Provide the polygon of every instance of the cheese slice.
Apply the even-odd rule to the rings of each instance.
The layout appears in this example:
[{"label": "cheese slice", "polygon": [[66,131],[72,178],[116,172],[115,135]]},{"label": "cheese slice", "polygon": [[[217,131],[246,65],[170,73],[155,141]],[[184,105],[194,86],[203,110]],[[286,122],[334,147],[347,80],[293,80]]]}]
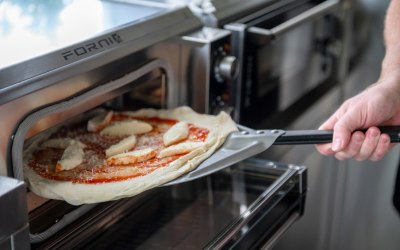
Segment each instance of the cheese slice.
[{"label": "cheese slice", "polygon": [[148,160],[154,158],[156,155],[156,151],[152,148],[147,148],[145,149],[137,150],[119,154],[110,157],[106,159],[107,164],[112,166],[125,165],[129,165]]},{"label": "cheese slice", "polygon": [[105,127],[111,122],[113,115],[113,111],[109,111],[108,113],[99,115],[88,121],[87,126],[87,130],[90,132],[97,132],[101,130]]},{"label": "cheese slice", "polygon": [[120,121],[111,123],[111,124],[103,129],[100,133],[101,135],[118,136],[123,136],[135,134],[141,134],[149,132],[152,130],[152,126],[148,123],[136,120],[128,120],[124,121]]},{"label": "cheese slice", "polygon": [[163,142],[165,146],[169,146],[176,143],[181,141],[185,139],[189,136],[189,127],[187,122],[184,122],[183,121],[176,123],[176,124],[169,128],[163,136]]},{"label": "cheese slice", "polygon": [[79,141],[74,139],[68,138],[57,138],[53,139],[50,139],[46,141],[42,144],[42,147],[48,148],[65,149],[69,147],[70,146],[75,145],[78,147],[85,148],[85,145]]},{"label": "cheese slice", "polygon": [[133,149],[136,144],[137,140],[135,135],[131,135],[118,142],[118,143],[111,146],[105,151],[106,155],[107,158],[111,156],[125,152],[130,150]]},{"label": "cheese slice", "polygon": [[84,158],[84,152],[83,147],[79,144],[74,144],[70,145],[65,149],[63,154],[61,158],[57,163],[55,169],[56,172],[58,172],[72,169],[76,167],[82,163]]},{"label": "cheese slice", "polygon": [[160,151],[157,157],[160,158],[164,158],[164,157],[176,155],[181,154],[185,154],[190,152],[205,145],[204,142],[185,142],[177,144],[176,144],[166,148]]}]

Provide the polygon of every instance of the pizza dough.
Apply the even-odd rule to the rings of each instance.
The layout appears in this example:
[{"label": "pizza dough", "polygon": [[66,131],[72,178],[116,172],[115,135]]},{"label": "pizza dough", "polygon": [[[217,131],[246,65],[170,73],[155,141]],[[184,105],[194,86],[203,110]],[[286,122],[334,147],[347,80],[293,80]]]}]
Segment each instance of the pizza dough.
[{"label": "pizza dough", "polygon": [[[24,170],[25,178],[29,188],[35,193],[46,198],[64,200],[74,205],[78,205],[86,203],[94,203],[114,200],[135,195],[152,188],[156,187],[174,179],[194,169],[203,161],[211,155],[216,149],[222,145],[229,133],[237,130],[236,125],[227,113],[222,112],[218,115],[214,116],[210,115],[198,114],[188,107],[178,107],[180,108],[162,110],[152,109],[144,109],[132,112],[123,112],[122,114],[134,117],[157,117],[163,119],[172,119],[178,121],[178,131],[180,126],[185,127],[186,122],[208,130],[208,134],[204,142],[199,143],[193,142],[185,142],[193,145],[186,145],[189,147],[193,147],[189,153],[183,154],[181,150],[185,150],[185,145],[174,144],[166,147],[167,151],[160,155],[154,157],[163,161],[176,157],[164,167],[158,168],[147,175],[140,175],[131,178],[99,183],[82,183],[78,182],[57,180],[45,178],[37,173],[33,168],[29,167],[29,163],[38,147],[51,139],[43,139],[43,136],[39,136],[31,141],[24,151]],[[124,142],[119,147],[117,143],[109,156],[118,159],[118,155],[125,154],[124,151],[128,148],[133,146],[137,143],[143,143],[144,138],[136,140],[131,138]],[[88,122],[88,128],[92,131],[98,131],[107,127],[105,120],[110,120],[110,115],[105,113],[102,118]],[[125,170],[127,175],[132,176],[138,171],[136,167],[128,168],[124,168],[124,166],[114,166],[121,169],[122,174]],[[183,135],[179,132],[170,132],[173,134],[172,138],[178,138],[176,143],[185,143]],[[63,145],[58,147],[69,147],[72,143],[63,141]],[[179,156],[174,156],[175,152],[180,152]],[[146,154],[150,152],[139,152],[139,154]],[[73,144],[81,145],[76,140]],[[146,127],[142,123],[141,128]],[[121,147],[125,149],[117,149]]]}]

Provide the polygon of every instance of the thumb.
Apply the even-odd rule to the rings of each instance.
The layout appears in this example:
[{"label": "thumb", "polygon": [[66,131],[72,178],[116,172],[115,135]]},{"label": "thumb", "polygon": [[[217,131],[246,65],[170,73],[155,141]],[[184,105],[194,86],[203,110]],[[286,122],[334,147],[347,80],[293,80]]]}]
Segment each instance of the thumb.
[{"label": "thumb", "polygon": [[347,114],[340,118],[334,126],[333,129],[334,131],[332,143],[332,150],[336,152],[338,152],[346,148],[350,141],[352,132],[361,126],[357,123],[354,117],[355,114],[347,113]]}]

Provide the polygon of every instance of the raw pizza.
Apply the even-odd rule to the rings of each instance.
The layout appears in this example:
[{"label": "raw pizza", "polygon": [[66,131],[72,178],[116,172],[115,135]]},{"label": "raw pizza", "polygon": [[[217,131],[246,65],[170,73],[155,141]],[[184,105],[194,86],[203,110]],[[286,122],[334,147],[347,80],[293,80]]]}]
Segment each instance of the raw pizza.
[{"label": "raw pizza", "polygon": [[208,157],[222,144],[229,133],[237,129],[230,116],[223,112],[216,116],[199,114],[187,107],[182,107],[168,110],[144,109],[133,112],[122,112],[104,111],[88,120],[64,125],[45,137],[40,136],[30,141],[24,151],[24,168],[25,178],[30,189],[37,194],[47,198],[64,200],[74,205],[107,201],[132,196],[172,180],[192,170]]}]

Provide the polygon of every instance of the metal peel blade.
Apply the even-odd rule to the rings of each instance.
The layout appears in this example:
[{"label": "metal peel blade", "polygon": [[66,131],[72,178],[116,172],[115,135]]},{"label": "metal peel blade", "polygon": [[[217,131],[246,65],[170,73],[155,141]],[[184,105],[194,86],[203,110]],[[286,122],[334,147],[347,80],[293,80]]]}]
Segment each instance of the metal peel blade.
[{"label": "metal peel blade", "polygon": [[208,159],[204,161],[194,170],[185,175],[163,185],[161,186],[166,186],[173,185],[194,180],[218,171],[231,165],[258,154],[269,148],[275,141],[278,137],[285,133],[283,130],[269,130],[257,131],[241,126],[240,127],[241,131],[231,133],[228,137],[223,145],[212,155]]}]

